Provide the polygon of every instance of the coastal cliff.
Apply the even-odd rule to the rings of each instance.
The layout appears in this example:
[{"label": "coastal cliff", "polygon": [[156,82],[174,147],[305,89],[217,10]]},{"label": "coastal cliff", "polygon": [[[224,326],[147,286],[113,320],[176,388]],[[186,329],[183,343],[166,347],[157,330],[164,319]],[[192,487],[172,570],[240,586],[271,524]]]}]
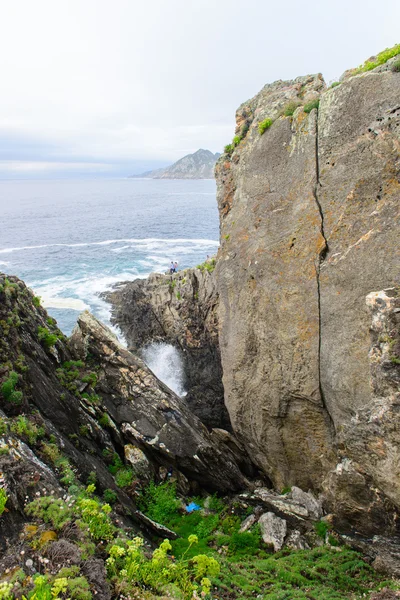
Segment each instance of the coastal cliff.
[{"label": "coastal cliff", "polygon": [[366,534],[396,534],[400,492],[397,404],[400,398],[399,303],[400,111],[400,73],[390,66],[398,59],[360,75],[349,72],[339,84],[327,90],[320,74],[266,85],[258,95],[241,106],[236,113],[236,137],[216,165],[221,236],[216,272],[219,301],[219,336],[225,397],[233,428],[253,458],[278,488],[293,485],[324,491],[338,527],[351,528]]}]

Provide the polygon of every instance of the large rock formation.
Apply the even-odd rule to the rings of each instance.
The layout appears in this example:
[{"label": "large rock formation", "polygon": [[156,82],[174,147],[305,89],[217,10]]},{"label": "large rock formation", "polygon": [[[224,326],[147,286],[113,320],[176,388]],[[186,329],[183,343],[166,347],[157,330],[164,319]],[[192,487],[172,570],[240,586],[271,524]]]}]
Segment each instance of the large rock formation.
[{"label": "large rock formation", "polygon": [[214,154],[208,150],[200,149],[195,152],[187,155],[183,157],[170,166],[162,169],[157,169],[153,171],[147,172],[135,177],[142,177],[156,179],[214,179],[214,170],[215,164],[220,155],[219,153]]},{"label": "large rock formation", "polygon": [[[399,334],[400,138],[400,74],[388,65],[356,76],[347,75],[339,85],[327,90],[320,75],[271,84],[236,111],[237,133],[242,141],[219,159],[216,170],[221,228],[221,243],[216,272],[219,299],[220,343],[226,403],[234,431],[246,445],[255,461],[279,488],[288,484],[325,492],[327,508],[335,512],[334,522],[339,529],[372,535],[378,533],[395,534],[400,509],[398,415],[400,372]],[[258,124],[269,118],[273,123],[261,136]],[[305,105],[319,98],[314,108]]]},{"label": "large rock formation", "polygon": [[185,399],[191,409],[209,429],[215,427],[231,430],[230,422],[224,403],[224,393],[222,383],[222,372],[218,340],[218,323],[217,318],[218,296],[216,290],[214,273],[204,268],[189,269],[172,275],[153,274],[146,280],[140,279],[130,283],[120,285],[112,292],[105,295],[106,299],[112,303],[112,322],[121,329],[131,350],[136,353],[151,342],[170,343],[181,351],[184,360],[185,388],[187,392]]}]

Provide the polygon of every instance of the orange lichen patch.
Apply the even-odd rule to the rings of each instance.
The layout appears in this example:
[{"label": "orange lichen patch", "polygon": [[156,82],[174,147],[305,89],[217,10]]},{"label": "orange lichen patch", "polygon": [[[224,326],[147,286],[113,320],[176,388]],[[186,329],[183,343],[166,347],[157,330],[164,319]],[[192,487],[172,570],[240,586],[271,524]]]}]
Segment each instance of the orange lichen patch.
[{"label": "orange lichen patch", "polygon": [[28,539],[32,539],[36,534],[38,530],[38,526],[30,524],[26,524],[23,531],[25,535]]},{"label": "orange lichen patch", "polygon": [[47,544],[52,541],[54,541],[57,539],[57,535],[55,531],[49,530],[43,532],[40,537],[40,545],[43,546]]}]

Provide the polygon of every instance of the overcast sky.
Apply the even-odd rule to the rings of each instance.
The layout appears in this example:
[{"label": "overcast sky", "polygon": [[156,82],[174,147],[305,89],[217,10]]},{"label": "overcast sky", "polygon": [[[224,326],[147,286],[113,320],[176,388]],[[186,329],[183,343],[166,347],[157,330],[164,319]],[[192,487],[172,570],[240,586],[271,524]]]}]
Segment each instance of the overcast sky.
[{"label": "overcast sky", "polygon": [[322,71],[327,82],[338,78],[345,69],[356,66],[373,54],[399,42],[400,2],[396,0],[317,0],[272,0],[21,0],[0,0],[0,177],[24,177],[28,175],[69,173],[126,174],[169,163],[201,147],[217,152],[233,137],[235,108],[258,92],[266,82]]}]

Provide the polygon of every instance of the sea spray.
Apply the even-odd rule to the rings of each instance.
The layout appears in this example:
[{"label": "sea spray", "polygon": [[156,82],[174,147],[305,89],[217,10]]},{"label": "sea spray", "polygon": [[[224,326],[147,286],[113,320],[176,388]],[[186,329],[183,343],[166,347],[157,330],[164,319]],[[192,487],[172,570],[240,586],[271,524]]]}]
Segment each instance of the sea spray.
[{"label": "sea spray", "polygon": [[160,380],[179,396],[185,396],[186,392],[184,388],[184,368],[183,359],[178,349],[170,344],[153,342],[142,349],[141,354],[143,359],[147,365]]}]

